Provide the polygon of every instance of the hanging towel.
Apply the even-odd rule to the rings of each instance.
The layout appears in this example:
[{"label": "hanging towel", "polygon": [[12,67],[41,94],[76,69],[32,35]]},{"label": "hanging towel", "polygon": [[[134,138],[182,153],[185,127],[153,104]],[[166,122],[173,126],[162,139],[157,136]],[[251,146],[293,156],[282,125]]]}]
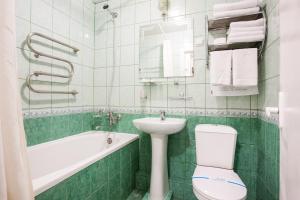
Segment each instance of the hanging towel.
[{"label": "hanging towel", "polygon": [[253,8],[241,9],[237,10],[225,11],[220,11],[214,12],[214,14],[213,15],[215,19],[227,17],[233,17],[247,15],[251,14],[258,13],[260,9],[259,7],[255,7]]},{"label": "hanging towel", "polygon": [[258,51],[257,48],[250,48],[248,49],[243,49],[233,50],[232,57],[232,70],[233,82],[233,86],[238,87],[242,87],[257,86],[258,80],[258,63],[257,59],[258,59],[257,55]]},{"label": "hanging towel", "polygon": [[261,19],[249,21],[234,22],[230,23],[230,28],[234,28],[249,27],[265,26],[265,20],[266,19],[262,18]]},{"label": "hanging towel", "polygon": [[211,88],[211,92],[212,96],[242,96],[255,95],[259,94],[259,91],[257,86],[243,87],[225,86],[213,86],[212,84]]},{"label": "hanging towel", "polygon": [[243,1],[242,1],[230,3],[215,4],[213,8],[213,11],[229,11],[233,10],[244,9],[248,8],[257,7],[262,5],[262,0],[245,0]]},{"label": "hanging towel", "polygon": [[264,40],[265,36],[265,34],[260,34],[262,35],[245,36],[237,37],[231,37],[229,36],[227,40],[227,43],[230,44],[236,43],[249,42],[259,42]]},{"label": "hanging towel", "polygon": [[228,36],[230,33],[241,32],[246,32],[259,31],[263,31],[261,32],[265,33],[265,29],[264,26],[256,26],[254,27],[237,27],[229,28],[228,33],[227,31]]},{"label": "hanging towel", "polygon": [[228,50],[226,51],[215,51],[210,53],[210,81],[212,85],[231,85],[231,76],[232,56],[232,50]]},{"label": "hanging towel", "polygon": [[164,77],[168,77],[173,76],[174,72],[173,62],[172,55],[172,45],[170,40],[164,40],[163,43],[163,65]]}]

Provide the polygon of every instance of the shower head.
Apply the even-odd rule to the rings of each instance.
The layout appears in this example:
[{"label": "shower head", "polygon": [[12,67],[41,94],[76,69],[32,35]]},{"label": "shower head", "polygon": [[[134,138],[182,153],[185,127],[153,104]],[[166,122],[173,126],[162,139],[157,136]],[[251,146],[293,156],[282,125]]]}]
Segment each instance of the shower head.
[{"label": "shower head", "polygon": [[117,12],[113,12],[109,9],[109,5],[107,4],[106,3],[103,7],[103,9],[108,11],[112,17],[113,19],[117,17],[118,15],[118,13]]}]

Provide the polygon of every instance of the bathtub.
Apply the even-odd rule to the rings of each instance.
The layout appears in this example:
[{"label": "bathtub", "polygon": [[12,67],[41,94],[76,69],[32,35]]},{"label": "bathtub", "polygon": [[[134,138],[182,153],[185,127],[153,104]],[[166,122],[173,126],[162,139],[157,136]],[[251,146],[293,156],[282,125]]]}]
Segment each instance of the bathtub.
[{"label": "bathtub", "polygon": [[[90,131],[73,136],[65,137],[65,138],[28,147],[28,153],[31,170],[32,180],[35,196],[43,192],[71,176],[79,171],[132,142],[138,139],[138,135],[122,133],[118,133],[98,131]],[[108,135],[112,139],[112,143],[108,145],[107,141]]]}]

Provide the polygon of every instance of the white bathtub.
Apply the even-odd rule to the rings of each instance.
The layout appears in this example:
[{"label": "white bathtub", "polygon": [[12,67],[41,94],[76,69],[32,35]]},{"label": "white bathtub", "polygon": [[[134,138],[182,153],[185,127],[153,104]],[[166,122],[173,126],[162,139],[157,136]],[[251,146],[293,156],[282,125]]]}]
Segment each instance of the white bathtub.
[{"label": "white bathtub", "polygon": [[[84,133],[45,143],[39,144],[34,146],[28,147],[28,151],[34,192],[37,195],[76,173],[86,167],[112,153],[125,146],[138,138],[138,135],[131,134],[96,131],[90,131]],[[108,133],[113,140],[112,144],[108,144],[107,141]]]}]

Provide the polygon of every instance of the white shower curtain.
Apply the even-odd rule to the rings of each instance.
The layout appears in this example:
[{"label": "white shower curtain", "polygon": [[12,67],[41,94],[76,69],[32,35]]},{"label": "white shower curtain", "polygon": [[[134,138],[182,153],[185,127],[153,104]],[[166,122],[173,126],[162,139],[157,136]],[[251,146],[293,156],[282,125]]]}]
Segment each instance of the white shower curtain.
[{"label": "white shower curtain", "polygon": [[32,188],[32,183],[29,171],[26,148],[26,144],[21,107],[19,90],[17,78],[16,55],[16,49],[15,8],[15,0],[1,0],[0,3],[0,200],[34,200]]}]

